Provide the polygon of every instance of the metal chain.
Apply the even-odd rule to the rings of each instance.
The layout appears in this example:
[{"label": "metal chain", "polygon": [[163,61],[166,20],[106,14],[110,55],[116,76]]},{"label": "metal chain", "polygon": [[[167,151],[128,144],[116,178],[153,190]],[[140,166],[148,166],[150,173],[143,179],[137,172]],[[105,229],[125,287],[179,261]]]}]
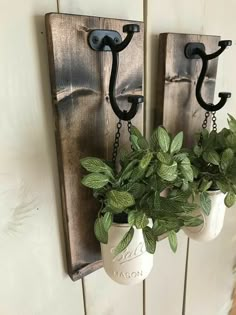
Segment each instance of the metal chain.
[{"label": "metal chain", "polygon": [[212,125],[213,131],[217,131],[217,125],[216,120],[217,120],[216,116],[216,112],[214,112],[216,111],[212,112],[212,117],[213,127]]},{"label": "metal chain", "polygon": [[208,111],[206,111],[205,116],[205,118],[202,124],[202,127],[203,129],[207,128],[208,121],[209,115],[210,117],[210,112]]},{"label": "metal chain", "polygon": [[133,145],[132,147],[131,136],[131,128],[132,124],[131,121],[128,121],[127,126],[128,126],[128,130],[130,137],[129,135],[129,139],[131,143],[131,149],[134,150]]},{"label": "metal chain", "polygon": [[115,135],[115,140],[113,146],[112,161],[115,163],[117,155],[119,145],[120,135],[120,130],[122,127],[121,119],[119,119],[119,122],[117,124],[117,131]]}]

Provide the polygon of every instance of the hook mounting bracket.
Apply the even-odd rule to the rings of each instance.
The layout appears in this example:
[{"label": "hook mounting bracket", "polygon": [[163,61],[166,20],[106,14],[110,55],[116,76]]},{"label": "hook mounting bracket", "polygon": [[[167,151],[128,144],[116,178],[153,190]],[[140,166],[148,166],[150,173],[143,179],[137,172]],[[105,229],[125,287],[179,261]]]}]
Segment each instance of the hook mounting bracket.
[{"label": "hook mounting bracket", "polygon": [[108,36],[113,40],[115,44],[119,44],[123,41],[122,40],[120,33],[116,31],[110,30],[103,30],[97,29],[92,31],[91,31],[88,37],[88,41],[90,48],[91,48],[96,51],[111,51],[111,50],[110,46],[105,44],[104,39],[107,35]]},{"label": "hook mounting bracket", "polygon": [[232,45],[232,41],[230,40],[223,40],[218,42],[218,46],[221,48],[216,51],[216,52],[210,54],[206,54],[204,44],[200,43],[192,42],[194,43],[188,43],[185,47],[184,54],[185,52],[185,57],[189,59],[201,59],[202,61],[202,68],[196,86],[196,97],[198,102],[200,106],[206,110],[211,112],[220,110],[226,104],[227,100],[227,99],[231,97],[231,93],[227,92],[222,92],[218,94],[220,98],[220,99],[217,104],[212,104],[206,103],[203,99],[201,91],[208,67],[208,62],[222,54],[227,47]]},{"label": "hook mounting bracket", "polygon": [[100,51],[112,51],[112,64],[110,81],[109,86],[109,95],[111,106],[114,112],[120,120],[129,121],[134,118],[138,110],[139,104],[144,102],[144,97],[141,95],[132,95],[128,97],[128,103],[132,103],[131,104],[129,111],[125,110],[121,110],[117,101],[115,94],[119,63],[119,53],[125,49],[130,43],[132,39],[134,34],[140,32],[140,28],[138,24],[127,24],[123,26],[123,32],[127,34],[123,42],[121,36],[117,31],[109,30],[95,30],[91,31],[88,37],[88,41],[89,45],[93,50]]}]

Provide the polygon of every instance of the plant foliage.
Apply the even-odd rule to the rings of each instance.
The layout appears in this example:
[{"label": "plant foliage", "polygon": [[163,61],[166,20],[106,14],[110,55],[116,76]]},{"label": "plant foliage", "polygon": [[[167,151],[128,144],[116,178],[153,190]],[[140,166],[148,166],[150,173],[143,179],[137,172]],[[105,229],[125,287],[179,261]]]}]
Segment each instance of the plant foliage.
[{"label": "plant foliage", "polygon": [[200,194],[200,203],[203,210],[206,214],[209,214],[211,205],[210,204],[210,200],[208,194],[206,193],[208,189],[215,190],[219,190],[225,194],[225,204],[227,207],[231,207],[235,204],[236,198],[236,120],[233,116],[229,115],[228,124],[230,128],[225,128],[218,132],[213,130],[209,133],[205,128],[201,133],[197,135],[198,144],[195,145],[190,154],[190,159],[194,169],[194,183],[192,186],[193,191]]},{"label": "plant foliage", "polygon": [[[120,155],[120,170],[118,171],[108,163],[97,158],[88,157],[81,160],[81,165],[90,173],[82,179],[82,184],[92,189],[94,197],[98,199],[101,204],[101,208],[95,223],[95,234],[98,240],[103,243],[108,243],[108,231],[116,215],[122,214],[126,214],[128,223],[131,227],[114,250],[114,255],[118,254],[126,248],[132,240],[134,229],[142,229],[145,245],[148,252],[153,254],[156,249],[156,243],[164,233],[168,237],[171,249],[175,252],[177,249],[177,238],[176,233],[184,226],[196,226],[203,223],[199,217],[192,216],[192,211],[196,209],[197,205],[189,201],[190,193],[194,177],[194,173],[188,153],[182,148],[183,142],[183,132],[179,132],[174,138],[162,127],[158,127],[153,133],[149,141],[143,137],[141,133],[136,127],[131,126],[131,139],[133,151],[129,152],[122,151]],[[206,209],[209,211],[208,206],[206,201]]]}]

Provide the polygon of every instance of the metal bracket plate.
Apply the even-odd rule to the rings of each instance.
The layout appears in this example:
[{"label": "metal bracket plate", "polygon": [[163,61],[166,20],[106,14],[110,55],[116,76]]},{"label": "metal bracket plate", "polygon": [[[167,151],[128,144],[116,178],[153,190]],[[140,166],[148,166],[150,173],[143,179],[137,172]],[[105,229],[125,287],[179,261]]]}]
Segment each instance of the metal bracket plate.
[{"label": "metal bracket plate", "polygon": [[197,54],[195,54],[196,49],[199,49],[205,52],[205,45],[202,43],[196,42],[192,42],[194,43],[188,43],[185,47],[185,54],[186,58],[191,59],[200,59],[201,57]]},{"label": "metal bracket plate", "polygon": [[104,45],[104,41],[103,40],[105,36],[108,36],[112,38],[116,45],[122,42],[122,39],[120,33],[116,31],[108,30],[94,30],[90,32],[88,39],[89,46],[94,50],[97,51],[111,51],[110,47],[108,45]]}]

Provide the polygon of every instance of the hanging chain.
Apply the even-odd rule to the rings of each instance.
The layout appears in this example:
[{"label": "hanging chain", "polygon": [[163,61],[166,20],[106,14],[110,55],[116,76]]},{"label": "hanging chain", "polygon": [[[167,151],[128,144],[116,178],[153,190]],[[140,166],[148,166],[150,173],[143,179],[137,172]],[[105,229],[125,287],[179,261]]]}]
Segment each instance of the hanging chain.
[{"label": "hanging chain", "polygon": [[202,128],[205,129],[207,128],[208,120],[208,119],[210,115],[209,111],[206,111],[205,116],[205,118],[202,124]]},{"label": "hanging chain", "polygon": [[[212,123],[213,121],[212,129],[213,131],[217,131],[217,125],[216,120],[217,120],[216,116],[216,112],[214,110],[212,113]],[[210,115],[210,112],[208,111],[206,111],[205,116],[205,118],[202,124],[202,128],[205,129],[207,128],[208,123],[208,119]],[[202,140],[202,134],[199,140],[199,146],[201,146],[202,142],[203,138]]]},{"label": "hanging chain", "polygon": [[129,140],[131,144],[131,149],[134,150],[133,145],[132,147],[131,136],[131,128],[132,124],[131,121],[128,121],[127,126],[128,126],[128,130],[130,137],[129,135]]},{"label": "hanging chain", "polygon": [[117,155],[119,145],[120,135],[120,130],[122,127],[121,119],[119,119],[119,122],[117,124],[117,131],[115,135],[115,140],[113,146],[112,161],[115,163]]},{"label": "hanging chain", "polygon": [[216,114],[215,110],[213,113],[212,111],[212,117],[213,127],[212,125],[213,131],[217,131],[216,115]]}]

